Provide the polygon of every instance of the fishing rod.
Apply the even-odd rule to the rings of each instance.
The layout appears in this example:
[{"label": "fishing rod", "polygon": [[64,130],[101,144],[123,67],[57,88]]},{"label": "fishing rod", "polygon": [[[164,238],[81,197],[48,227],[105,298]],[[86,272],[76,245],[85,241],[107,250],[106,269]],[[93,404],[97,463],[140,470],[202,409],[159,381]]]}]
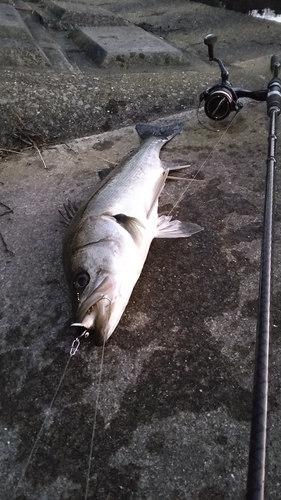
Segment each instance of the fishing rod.
[{"label": "fishing rod", "polygon": [[233,87],[228,80],[229,74],[222,61],[214,56],[214,45],[217,39],[216,35],[210,34],[205,37],[204,42],[207,46],[209,59],[218,63],[221,73],[221,82],[201,93],[200,102],[204,101],[204,109],[206,114],[211,120],[220,121],[228,117],[231,112],[239,113],[243,106],[239,98],[247,98],[267,102],[267,113],[269,117],[268,151],[264,207],[259,292],[259,308],[257,322],[252,411],[246,495],[247,500],[264,500],[266,445],[267,411],[268,399],[268,378],[269,358],[271,298],[273,229],[275,168],[276,164],[275,154],[277,137],[277,121],[281,108],[281,81],[279,77],[281,58],[274,54],[271,59],[271,69],[273,76],[266,89],[252,91]]}]

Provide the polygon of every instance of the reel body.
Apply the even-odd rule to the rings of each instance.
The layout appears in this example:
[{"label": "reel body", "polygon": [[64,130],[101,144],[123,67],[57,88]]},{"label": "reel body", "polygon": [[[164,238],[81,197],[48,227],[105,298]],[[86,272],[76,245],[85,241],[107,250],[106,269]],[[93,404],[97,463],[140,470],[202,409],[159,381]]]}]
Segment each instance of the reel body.
[{"label": "reel body", "polygon": [[234,111],[237,112],[243,107],[242,103],[239,101],[235,91],[230,84],[222,83],[214,86],[201,93],[200,98],[200,104],[203,100],[205,101],[204,108],[206,115],[211,119],[217,121],[223,120],[228,117],[230,113]]},{"label": "reel body", "polygon": [[208,48],[209,61],[215,61],[219,66],[221,74],[221,83],[219,83],[201,93],[200,98],[200,103],[204,100],[204,111],[208,118],[215,121],[220,121],[226,119],[232,111],[238,113],[243,106],[242,102],[238,99],[243,97],[250,98],[259,101],[266,101],[267,99],[268,89],[265,89],[253,91],[237,88],[233,88],[228,79],[229,74],[221,59],[214,57],[214,45],[218,38],[214,34],[209,34],[203,39]]}]

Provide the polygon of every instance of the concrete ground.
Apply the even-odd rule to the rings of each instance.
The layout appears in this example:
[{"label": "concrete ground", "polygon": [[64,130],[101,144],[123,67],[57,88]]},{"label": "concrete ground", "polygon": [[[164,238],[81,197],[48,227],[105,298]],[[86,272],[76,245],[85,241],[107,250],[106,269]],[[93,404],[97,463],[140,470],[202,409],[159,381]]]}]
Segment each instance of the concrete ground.
[{"label": "concrete ground", "polygon": [[[192,2],[158,2],[156,8],[146,1],[90,2],[85,16],[84,2],[0,2],[0,19],[5,29],[5,48],[0,59],[1,115],[0,213],[1,307],[1,395],[0,498],[4,500],[97,499],[239,500],[245,498],[251,410],[263,204],[267,153],[268,120],[264,103],[246,102],[233,122],[221,123],[219,132],[199,113],[206,129],[198,123],[196,109],[200,92],[220,79],[217,65],[209,63],[203,37],[214,30],[218,37],[216,52],[227,64],[233,85],[254,88],[265,87],[270,78],[270,56],[280,50],[280,25]],[[205,230],[189,239],[153,241],[145,266],[119,325],[106,346],[100,388],[98,392],[102,350],[84,338],[76,355],[70,358],[69,351],[75,337],[69,326],[73,318],[61,261],[62,231],[58,211],[68,199],[81,203],[99,181],[97,171],[117,163],[140,143],[133,125],[153,119],[184,122],[184,131],[164,148],[160,158],[174,164],[191,164],[190,168],[176,174],[189,180],[168,180],[160,201],[160,212],[200,224]],[[179,50],[187,62],[176,67],[159,65],[110,68],[99,67],[82,51],[68,45],[71,31],[117,18],[117,24],[122,25],[121,15],[125,25],[137,25]],[[279,499],[281,482],[280,425],[280,241],[280,212],[279,178],[277,169],[273,314],[271,345],[266,499]],[[90,473],[88,467],[95,412],[96,418]],[[94,12],[97,6],[106,9],[108,14]],[[26,48],[16,41],[21,36]],[[280,152],[279,144],[276,153],[279,164]],[[24,144],[30,149],[19,151]]]}]

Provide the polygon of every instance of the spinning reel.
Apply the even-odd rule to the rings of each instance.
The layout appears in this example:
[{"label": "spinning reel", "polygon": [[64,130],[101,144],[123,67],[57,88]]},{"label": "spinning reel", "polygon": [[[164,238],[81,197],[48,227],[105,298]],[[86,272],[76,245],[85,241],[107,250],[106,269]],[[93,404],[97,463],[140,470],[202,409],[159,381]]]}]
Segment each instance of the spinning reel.
[{"label": "spinning reel", "polygon": [[229,77],[229,73],[225,67],[221,59],[214,57],[214,45],[217,40],[217,36],[210,34],[203,39],[208,48],[208,54],[209,60],[217,62],[219,66],[221,74],[221,82],[217,84],[201,93],[200,98],[200,103],[204,100],[204,109],[208,118],[217,121],[223,120],[228,117],[231,112],[235,112],[238,113],[243,106],[239,98],[245,97],[257,100],[258,101],[266,101],[268,92],[268,89],[253,91],[237,88],[233,88],[228,79]]}]

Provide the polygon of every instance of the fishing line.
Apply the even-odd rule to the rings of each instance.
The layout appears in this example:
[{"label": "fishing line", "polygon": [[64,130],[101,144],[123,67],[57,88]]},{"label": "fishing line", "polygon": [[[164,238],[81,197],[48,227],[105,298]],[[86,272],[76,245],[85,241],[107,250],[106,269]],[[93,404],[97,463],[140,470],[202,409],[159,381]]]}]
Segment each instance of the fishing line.
[{"label": "fishing line", "polygon": [[29,455],[26,463],[16,487],[11,500],[14,500],[19,487],[22,482],[24,478],[28,468],[35,453],[36,448],[43,432],[45,426],[49,417],[58,393],[60,389],[66,373],[71,359],[76,353],[78,350],[80,345],[80,341],[79,339],[83,336],[87,337],[89,335],[86,329],[82,334],[73,341],[70,350],[69,357],[66,364],[62,375],[54,394],[48,409],[47,409],[45,417],[37,435]]},{"label": "fishing line", "polygon": [[100,371],[98,380],[98,384],[96,402],[94,415],[92,433],[89,456],[88,467],[85,492],[84,500],[87,500],[89,491],[90,476],[91,470],[91,465],[93,449],[95,434],[97,418],[97,414],[99,403],[100,392],[101,386],[101,380],[103,368],[104,360],[105,346],[106,338],[104,337],[102,349],[101,359],[100,366]]},{"label": "fishing line", "polygon": [[197,171],[195,175],[186,186],[183,190],[174,204],[168,214],[168,216],[171,215],[174,210],[179,204],[182,200],[184,196],[194,180],[196,180],[196,178],[201,170],[202,170],[206,163],[212,155],[224,137],[228,130],[232,124],[238,113],[237,112],[231,121],[225,129],[213,148],[207,156],[206,158]]}]

